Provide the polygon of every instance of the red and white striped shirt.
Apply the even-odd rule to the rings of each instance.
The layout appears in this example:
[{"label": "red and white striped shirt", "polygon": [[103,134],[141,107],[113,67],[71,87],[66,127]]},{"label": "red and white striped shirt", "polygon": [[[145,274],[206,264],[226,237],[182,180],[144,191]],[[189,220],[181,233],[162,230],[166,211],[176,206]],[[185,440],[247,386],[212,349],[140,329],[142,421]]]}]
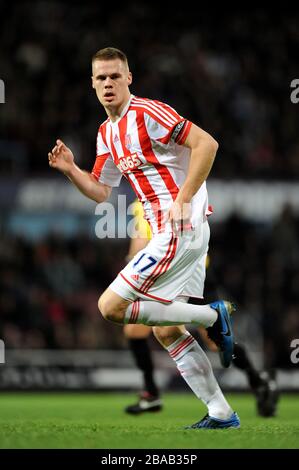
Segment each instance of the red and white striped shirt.
[{"label": "red and white striped shirt", "polygon": [[[190,149],[183,146],[191,127],[191,122],[182,117],[171,107],[161,102],[145,98],[131,96],[118,121],[112,122],[109,118],[99,127],[97,139],[97,155],[92,174],[101,182],[113,187],[118,186],[123,175],[127,178],[138,198],[142,202],[146,219],[150,223],[153,233],[161,232],[164,228],[162,223],[165,212],[169,209],[186,177],[189,163]],[[202,220],[207,211],[208,203],[206,186],[205,181],[192,200],[192,223],[195,225]]]}]

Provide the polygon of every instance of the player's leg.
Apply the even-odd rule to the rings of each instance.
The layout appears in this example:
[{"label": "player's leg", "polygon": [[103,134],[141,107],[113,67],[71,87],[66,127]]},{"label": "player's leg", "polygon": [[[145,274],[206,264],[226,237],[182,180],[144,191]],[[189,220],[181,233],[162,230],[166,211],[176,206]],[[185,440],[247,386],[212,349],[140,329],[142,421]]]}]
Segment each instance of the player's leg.
[{"label": "player's leg", "polygon": [[[152,300],[139,300],[133,301],[137,296],[132,292],[132,301],[125,299],[108,287],[101,296],[98,303],[98,307],[104,318],[110,321],[121,324],[132,323],[139,323],[150,326],[162,326],[188,324],[201,325],[208,327],[213,325],[217,319],[218,315],[216,310],[211,308],[209,304],[205,305],[186,305],[175,301],[166,303]],[[131,320],[136,317],[136,322]]]},{"label": "player's leg", "polygon": [[[255,390],[264,383],[259,372],[255,368],[252,363],[244,346],[242,346],[235,342],[234,345],[233,358],[232,362],[236,367],[245,372],[248,379],[249,384],[252,389]],[[218,348],[216,344],[211,339],[208,334],[208,332],[204,327],[199,327],[198,330],[201,338],[203,342],[208,349],[213,352],[217,352]]]},{"label": "player's leg", "polygon": [[247,351],[245,347],[235,342],[234,347],[233,364],[246,374],[249,384],[256,398],[257,413],[261,416],[266,417],[271,417],[275,416],[277,409],[277,404],[279,399],[279,395],[274,373],[272,374],[266,371],[260,372],[254,367],[253,363],[250,359]]},{"label": "player's leg", "polygon": [[[257,400],[257,411],[260,416],[268,417],[275,416],[279,395],[275,378],[268,373],[260,372],[254,367],[253,363],[250,359],[247,351],[245,347],[237,343],[234,343],[234,350],[232,363],[246,374],[250,387],[255,395]],[[210,351],[217,352],[219,347],[209,338],[207,330],[200,326],[198,329],[201,339]]]},{"label": "player's leg", "polygon": [[198,398],[204,402],[208,409],[208,415],[202,420],[190,427],[197,428],[214,428],[240,427],[239,419],[226,400],[214,376],[211,365],[206,355],[198,343],[186,329],[182,326],[173,326],[171,327],[154,327],[153,332],[157,339],[170,355],[175,362],[180,373],[188,385]]},{"label": "player's leg", "polygon": [[229,367],[232,359],[233,347],[233,334],[230,319],[230,314],[234,309],[233,304],[227,302],[221,301],[210,304],[198,306],[175,301],[168,304],[160,302],[137,300],[133,302],[128,301],[121,297],[109,288],[104,293],[99,300],[99,308],[105,319],[121,324],[128,323],[142,324],[152,326],[164,326],[188,324],[199,325],[210,328],[213,333],[213,339],[218,342],[222,364],[225,367]]},{"label": "player's leg", "polygon": [[234,352],[233,363],[238,369],[242,370],[246,374],[250,387],[254,390],[258,388],[263,382],[261,378],[260,374],[255,368],[252,363],[244,346],[234,342]]},{"label": "player's leg", "polygon": [[[157,301],[138,300],[134,301],[127,300],[112,290],[108,287],[100,298],[98,303],[99,309],[105,319],[121,324],[132,323],[139,323],[151,326],[164,326],[190,324],[197,325],[201,325],[207,328],[213,326],[219,318],[221,312],[215,304],[199,305],[185,304],[175,301],[166,303]],[[136,298],[136,293],[132,296]],[[229,307],[229,311],[234,307]]]},{"label": "player's leg", "polygon": [[[201,325],[207,328],[211,328],[211,333],[219,346],[221,359],[224,367],[228,367],[232,358],[233,335],[229,316],[233,308],[231,303],[221,301],[205,305],[187,305],[174,300],[182,291],[192,278],[197,279],[194,275],[200,260],[205,260],[209,238],[209,227],[207,221],[203,225],[200,247],[190,248],[192,241],[192,232],[178,239],[172,234],[164,233],[151,240],[148,246],[132,259],[103,294],[99,300],[99,308],[102,314],[107,319],[119,323],[140,323],[151,326],[165,326],[187,324]],[[202,290],[204,279],[202,277],[198,290]],[[139,297],[143,299],[136,300]]]},{"label": "player's leg", "polygon": [[[232,363],[246,374],[250,387],[256,397],[257,413],[261,416],[268,417],[275,416],[277,408],[277,404],[279,399],[279,394],[277,384],[275,378],[275,371],[267,372],[259,372],[256,368],[253,362],[249,357],[248,353],[245,347],[237,343],[234,343],[233,348],[233,358]],[[225,290],[217,278],[215,271],[212,265],[208,271],[208,276],[206,286],[206,290],[208,298],[217,298],[222,295]],[[218,347],[209,337],[206,329],[202,327],[198,328],[201,337],[206,346],[212,351],[217,351]],[[189,300],[194,303],[194,298]]]},{"label": "player's leg", "polygon": [[154,374],[154,366],[151,351],[147,340],[152,331],[153,328],[143,325],[128,324],[124,326],[124,333],[135,361],[137,367],[142,372],[143,380],[143,390],[140,394],[140,397],[137,403],[130,405],[125,408],[125,411],[130,414],[138,414],[150,411],[160,411],[162,408],[162,401],[159,396],[159,390],[155,381]]}]

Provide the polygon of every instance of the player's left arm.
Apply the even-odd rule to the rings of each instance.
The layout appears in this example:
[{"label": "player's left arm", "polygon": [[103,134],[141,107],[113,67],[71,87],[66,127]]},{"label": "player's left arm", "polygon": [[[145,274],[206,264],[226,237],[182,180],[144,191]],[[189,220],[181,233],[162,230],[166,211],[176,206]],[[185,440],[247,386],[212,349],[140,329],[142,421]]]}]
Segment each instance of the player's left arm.
[{"label": "player's left arm", "polygon": [[192,124],[187,137],[183,144],[183,145],[191,149],[189,168],[185,181],[179,191],[175,201],[171,207],[168,214],[168,220],[174,224],[182,220],[189,220],[191,210],[190,205],[191,200],[208,176],[212,167],[218,148],[218,143],[212,136],[194,124]]},{"label": "player's left arm", "polygon": [[192,198],[209,175],[211,169],[219,146],[216,140],[208,133],[194,124],[192,124],[188,135],[183,145],[191,149],[189,169],[185,181],[180,189],[175,202],[182,203],[186,203],[190,202]]}]

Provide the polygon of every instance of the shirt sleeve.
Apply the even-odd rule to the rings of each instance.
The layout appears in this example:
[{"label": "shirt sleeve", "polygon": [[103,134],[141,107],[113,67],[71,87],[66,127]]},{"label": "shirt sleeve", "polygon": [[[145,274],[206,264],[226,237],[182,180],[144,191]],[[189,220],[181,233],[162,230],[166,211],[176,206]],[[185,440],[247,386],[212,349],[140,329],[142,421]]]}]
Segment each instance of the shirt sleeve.
[{"label": "shirt sleeve", "polygon": [[109,150],[105,143],[99,128],[97,139],[97,154],[96,158],[91,174],[95,176],[98,181],[109,186],[114,187],[119,186],[122,175],[118,168],[116,166],[113,160]]},{"label": "shirt sleeve", "polygon": [[172,142],[183,145],[190,131],[192,123],[180,115],[171,107],[163,103],[152,100],[145,113],[145,120],[147,131],[151,139],[156,140],[164,144],[168,144]]}]

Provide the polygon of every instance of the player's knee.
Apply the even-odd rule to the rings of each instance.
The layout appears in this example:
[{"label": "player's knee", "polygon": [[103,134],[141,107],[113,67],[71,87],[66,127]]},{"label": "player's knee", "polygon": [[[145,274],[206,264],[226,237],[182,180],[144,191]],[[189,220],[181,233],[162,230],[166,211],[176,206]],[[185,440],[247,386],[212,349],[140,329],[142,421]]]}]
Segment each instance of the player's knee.
[{"label": "player's knee", "polygon": [[100,312],[105,319],[116,323],[123,323],[124,317],[124,312],[120,309],[113,305],[111,301],[103,296],[101,296],[98,301],[98,307]]},{"label": "player's knee", "polygon": [[98,308],[103,317],[108,320],[109,319],[108,317],[110,313],[109,305],[107,301],[106,302],[102,295],[98,300]]}]

